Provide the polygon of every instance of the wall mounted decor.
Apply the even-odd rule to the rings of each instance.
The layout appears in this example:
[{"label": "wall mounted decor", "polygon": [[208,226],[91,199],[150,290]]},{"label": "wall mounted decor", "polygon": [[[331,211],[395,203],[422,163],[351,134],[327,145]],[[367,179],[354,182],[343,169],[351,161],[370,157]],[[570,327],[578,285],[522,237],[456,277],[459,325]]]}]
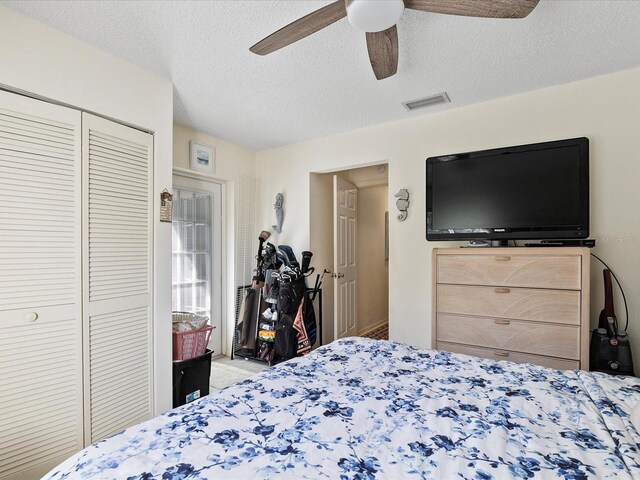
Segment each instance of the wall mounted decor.
[{"label": "wall mounted decor", "polygon": [[281,233],[282,229],[283,217],[284,214],[283,207],[284,198],[282,193],[277,193],[275,201],[274,208],[276,216],[276,224],[271,226],[276,233]]},{"label": "wall mounted decor", "polygon": [[190,143],[190,160],[189,165],[190,169],[201,172],[213,175],[215,172],[215,148],[212,146],[204,144],[191,140]]},{"label": "wall mounted decor", "polygon": [[397,209],[401,212],[397,216],[398,221],[405,221],[408,215],[409,199],[409,193],[407,189],[402,189],[393,196],[399,198],[396,202]]},{"label": "wall mounted decor", "polygon": [[172,205],[173,195],[165,188],[160,195],[161,200],[160,207],[160,222],[172,222]]}]

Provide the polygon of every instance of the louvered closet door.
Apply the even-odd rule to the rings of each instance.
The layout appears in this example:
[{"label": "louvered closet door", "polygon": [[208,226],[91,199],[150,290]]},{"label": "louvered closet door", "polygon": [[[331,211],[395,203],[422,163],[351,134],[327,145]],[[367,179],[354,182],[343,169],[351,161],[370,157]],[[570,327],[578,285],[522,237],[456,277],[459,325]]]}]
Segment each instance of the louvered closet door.
[{"label": "louvered closet door", "polygon": [[80,194],[81,112],[0,91],[0,479],[23,479],[38,478],[83,446],[82,417],[81,277]]},{"label": "louvered closet door", "polygon": [[85,251],[84,319],[85,325],[85,380],[88,387],[85,410],[88,420],[85,427],[86,442],[93,442],[151,417],[151,360],[151,174],[153,137],[149,134],[83,113],[83,155],[85,191],[84,235]]}]

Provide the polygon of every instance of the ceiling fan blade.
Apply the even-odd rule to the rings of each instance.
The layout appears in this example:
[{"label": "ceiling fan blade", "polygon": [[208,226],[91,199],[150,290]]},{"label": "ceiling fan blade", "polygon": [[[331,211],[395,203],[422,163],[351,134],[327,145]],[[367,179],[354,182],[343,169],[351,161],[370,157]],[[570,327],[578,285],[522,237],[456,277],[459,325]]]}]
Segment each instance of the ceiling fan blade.
[{"label": "ceiling fan blade", "polygon": [[251,47],[250,51],[259,55],[266,55],[280,49],[306,37],[332,24],[346,16],[345,0],[338,0],[307,15],[293,22],[273,33]]},{"label": "ceiling fan blade", "polygon": [[479,17],[502,18],[525,18],[537,5],[540,0],[404,0],[406,8],[422,11],[435,13]]},{"label": "ceiling fan blade", "polygon": [[380,32],[366,32],[367,47],[371,64],[376,78],[379,80],[392,76],[397,72],[398,60],[398,41],[397,28],[395,25],[388,29]]}]

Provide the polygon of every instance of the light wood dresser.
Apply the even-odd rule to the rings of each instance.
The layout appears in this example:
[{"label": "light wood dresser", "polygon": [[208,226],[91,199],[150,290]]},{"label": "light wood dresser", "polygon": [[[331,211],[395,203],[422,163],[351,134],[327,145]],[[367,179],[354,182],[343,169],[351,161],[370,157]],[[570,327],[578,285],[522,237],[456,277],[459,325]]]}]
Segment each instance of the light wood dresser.
[{"label": "light wood dresser", "polygon": [[491,359],[535,364],[560,369],[578,369],[588,370],[590,325],[589,320],[589,304],[590,260],[588,248],[570,247],[536,247],[433,249],[433,348]]}]

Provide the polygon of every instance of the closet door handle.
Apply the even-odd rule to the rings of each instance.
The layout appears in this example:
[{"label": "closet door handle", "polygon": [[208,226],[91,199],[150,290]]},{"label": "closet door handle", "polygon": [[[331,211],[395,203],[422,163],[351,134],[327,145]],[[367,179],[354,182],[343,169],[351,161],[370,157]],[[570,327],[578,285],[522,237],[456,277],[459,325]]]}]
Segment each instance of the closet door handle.
[{"label": "closet door handle", "polygon": [[495,261],[510,261],[511,259],[511,257],[509,256],[495,256]]},{"label": "closet door handle", "polygon": [[500,293],[498,294],[506,293],[510,293],[510,288],[499,287],[494,289],[495,293]]},{"label": "closet door handle", "polygon": [[508,325],[510,324],[510,320],[506,319],[495,319],[494,322],[495,324],[502,325]]},{"label": "closet door handle", "polygon": [[500,357],[509,357],[509,352],[498,351],[494,351],[494,355]]}]

